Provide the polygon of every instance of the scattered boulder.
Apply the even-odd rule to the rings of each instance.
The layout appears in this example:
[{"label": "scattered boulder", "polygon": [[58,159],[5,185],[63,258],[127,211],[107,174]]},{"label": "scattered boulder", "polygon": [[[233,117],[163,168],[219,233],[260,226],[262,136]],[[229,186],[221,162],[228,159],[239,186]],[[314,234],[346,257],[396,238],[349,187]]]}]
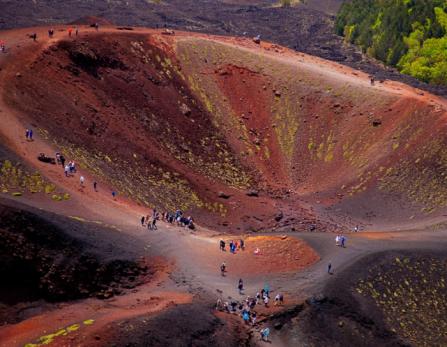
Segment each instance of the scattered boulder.
[{"label": "scattered boulder", "polygon": [[218,197],[224,199],[228,199],[232,196],[221,191],[218,193]]},{"label": "scattered boulder", "polygon": [[383,122],[379,119],[376,119],[372,121],[372,123],[373,127],[377,127],[381,125],[382,123]]},{"label": "scattered boulder", "polygon": [[161,33],[164,35],[175,35],[175,32],[171,29],[166,29]]},{"label": "scattered boulder", "polygon": [[284,216],[282,212],[278,212],[280,213],[276,214],[274,218],[276,222],[278,222],[282,220]]},{"label": "scattered boulder", "polygon": [[281,330],[282,326],[283,328],[283,323],[280,322],[276,322],[274,325],[274,329],[277,330]]},{"label": "scattered boulder", "polygon": [[259,192],[257,190],[251,189],[246,193],[247,196],[252,197],[257,197],[259,196]]},{"label": "scattered boulder", "polygon": [[15,76],[18,78],[22,77],[22,74],[19,72],[17,72]]},{"label": "scattered boulder", "polygon": [[180,109],[181,113],[185,116],[189,116],[191,113],[191,109],[184,103],[182,103],[180,107]]},{"label": "scattered boulder", "polygon": [[258,36],[254,37],[253,40],[254,43],[259,44],[261,43],[261,39],[259,34]]},{"label": "scattered boulder", "polygon": [[274,90],[274,95],[277,97],[281,97],[281,92],[278,90]]}]

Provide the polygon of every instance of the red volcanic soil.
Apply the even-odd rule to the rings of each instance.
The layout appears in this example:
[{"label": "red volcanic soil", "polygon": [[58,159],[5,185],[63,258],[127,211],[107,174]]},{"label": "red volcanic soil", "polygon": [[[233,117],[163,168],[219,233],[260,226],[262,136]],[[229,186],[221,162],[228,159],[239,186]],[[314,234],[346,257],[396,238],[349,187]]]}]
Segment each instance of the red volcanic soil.
[{"label": "red volcanic soil", "polygon": [[[308,267],[316,262],[320,259],[319,255],[309,246],[304,241],[286,236],[251,236],[244,239],[246,246],[245,250],[238,249],[236,254],[230,254],[228,245],[231,239],[227,239],[227,249],[226,254],[221,258],[226,262],[229,272],[233,273],[236,268],[239,276],[255,277],[259,275],[274,274],[300,271]],[[240,242],[236,237],[233,241]],[[255,253],[258,249],[260,251]]]}]

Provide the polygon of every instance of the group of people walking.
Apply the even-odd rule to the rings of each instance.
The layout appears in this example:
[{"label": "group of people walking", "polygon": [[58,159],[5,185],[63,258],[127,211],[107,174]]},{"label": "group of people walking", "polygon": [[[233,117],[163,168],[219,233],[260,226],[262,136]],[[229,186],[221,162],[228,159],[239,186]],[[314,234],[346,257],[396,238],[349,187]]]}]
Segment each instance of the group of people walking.
[{"label": "group of people walking", "polygon": [[[227,302],[222,301],[222,299],[218,299],[216,305],[216,310],[229,313],[240,315],[245,324],[255,326],[257,319],[257,314],[256,309],[257,305],[264,305],[265,307],[269,307],[270,291],[268,284],[265,284],[261,291],[256,293],[255,297],[247,296],[245,300],[241,302],[236,300],[234,300]],[[268,327],[266,327],[260,330],[261,338],[264,341],[268,341],[270,331]],[[282,293],[277,293],[275,297],[275,306],[282,305],[284,304],[284,297]],[[239,278],[238,285],[239,294],[243,295],[244,285],[243,280]]]},{"label": "group of people walking", "polygon": [[343,235],[337,235],[335,239],[336,245],[337,246],[339,246],[345,248],[345,246],[347,238]]},{"label": "group of people walking", "polygon": [[160,213],[154,208],[151,215],[143,216],[141,218],[141,224],[144,228],[145,225],[150,230],[157,230],[157,221],[161,219],[165,222],[172,224],[176,223],[178,227],[179,226],[191,229],[195,229],[195,228],[192,216],[185,217],[182,211],[177,209],[175,213],[170,212]]},{"label": "group of people walking", "polygon": [[[229,248],[231,253],[234,254],[235,254],[238,249],[243,251],[244,249],[245,251],[245,243],[243,239],[240,239],[238,244],[238,241],[231,240],[229,243]],[[226,243],[222,238],[219,242],[219,247],[221,251],[226,251]]]}]

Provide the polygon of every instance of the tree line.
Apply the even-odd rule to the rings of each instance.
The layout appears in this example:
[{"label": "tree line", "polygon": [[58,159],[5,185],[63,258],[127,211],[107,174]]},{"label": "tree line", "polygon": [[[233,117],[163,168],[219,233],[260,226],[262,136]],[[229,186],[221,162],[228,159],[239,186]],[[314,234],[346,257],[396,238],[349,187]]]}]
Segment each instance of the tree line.
[{"label": "tree line", "polygon": [[403,73],[408,74],[428,83],[437,84],[447,84],[447,0],[352,0],[343,4],[337,16],[335,27],[338,34],[344,36],[346,41],[358,45],[366,54],[382,61],[388,65],[396,67]]}]

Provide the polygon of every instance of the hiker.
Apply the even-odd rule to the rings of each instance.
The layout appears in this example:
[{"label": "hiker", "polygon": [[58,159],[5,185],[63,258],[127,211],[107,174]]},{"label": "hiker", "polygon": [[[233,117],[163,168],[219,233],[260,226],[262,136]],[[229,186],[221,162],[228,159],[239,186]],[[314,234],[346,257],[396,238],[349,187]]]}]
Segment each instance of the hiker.
[{"label": "hiker", "polygon": [[371,86],[374,86],[375,82],[375,80],[374,76],[370,76],[370,82]]},{"label": "hiker", "polygon": [[221,311],[222,311],[223,305],[222,300],[219,298],[218,297],[216,304],[216,308],[214,309]]},{"label": "hiker", "polygon": [[84,177],[82,176],[80,176],[80,183],[81,187],[84,187]]},{"label": "hiker", "polygon": [[275,304],[274,304],[275,306],[282,305],[283,303],[283,295],[279,293],[275,296]]},{"label": "hiker", "polygon": [[337,246],[341,245],[340,244],[340,237],[338,234],[335,239],[336,245]]},{"label": "hiker", "polygon": [[70,38],[72,34],[72,28],[68,28],[68,34]]},{"label": "hiker", "polygon": [[265,328],[260,331],[261,336],[261,340],[264,341],[268,342],[268,339],[270,332],[269,328]]},{"label": "hiker", "polygon": [[75,29],[75,36],[78,36],[79,30],[77,26]]},{"label": "hiker", "polygon": [[261,293],[257,292],[256,294],[256,298],[255,301],[256,299],[256,304],[260,304],[259,303],[261,299]]},{"label": "hiker", "polygon": [[357,224],[354,228],[354,232],[358,232],[359,231],[359,227]]},{"label": "hiker", "polygon": [[247,311],[243,311],[242,316],[243,320],[245,324],[248,324],[249,322],[250,317],[248,312]]},{"label": "hiker", "polygon": [[328,274],[331,274],[332,265],[333,264],[329,263],[327,269]]},{"label": "hiker", "polygon": [[97,182],[95,181],[94,180],[93,185],[94,191],[97,192]]},{"label": "hiker", "polygon": [[33,139],[33,131],[31,128],[29,131],[29,140],[32,141]]},{"label": "hiker", "polygon": [[341,245],[344,249],[345,247],[345,243],[346,239],[345,236],[342,235],[341,238]]},{"label": "hiker", "polygon": [[65,160],[65,158],[61,153],[60,158],[60,162],[63,168],[65,165],[66,158]]},{"label": "hiker", "polygon": [[34,34],[30,35],[30,39],[31,37],[35,43],[37,40],[37,34],[36,33],[32,33]]},{"label": "hiker", "polygon": [[243,283],[242,279],[239,279],[238,287],[239,291],[239,295],[240,293],[242,296],[243,292]]},{"label": "hiker", "polygon": [[256,322],[257,317],[256,312],[253,312],[251,316],[252,325],[254,326]]},{"label": "hiker", "polygon": [[26,140],[29,140],[29,129],[26,129],[25,136],[26,134]]},{"label": "hiker", "polygon": [[145,218],[143,215],[141,218],[141,225],[144,226],[145,224]]},{"label": "hiker", "polygon": [[220,242],[220,249],[221,251],[225,251],[225,241],[221,239]]},{"label": "hiker", "polygon": [[225,276],[226,269],[226,265],[225,262],[223,262],[220,267],[222,277],[223,276]]},{"label": "hiker", "polygon": [[156,222],[157,220],[157,216],[156,216],[152,218],[152,225],[151,229],[153,230],[157,230]]},{"label": "hiker", "polygon": [[49,38],[53,38],[54,32],[54,31],[52,28],[48,30],[48,34]]},{"label": "hiker", "polygon": [[268,307],[269,301],[269,297],[266,295],[265,295],[263,300],[264,304],[264,305],[267,309],[269,306]]},{"label": "hiker", "polygon": [[57,164],[60,164],[61,162],[60,158],[61,156],[62,155],[58,152],[56,152],[55,155]]},{"label": "hiker", "polygon": [[264,284],[264,288],[263,288],[265,296],[269,297],[269,295],[270,289],[268,284],[266,284],[268,283]]},{"label": "hiker", "polygon": [[94,26],[97,32],[99,29],[99,23],[96,22],[94,25]]},{"label": "hiker", "polygon": [[245,249],[245,244],[243,239],[240,239],[240,249],[243,250]]},{"label": "hiker", "polygon": [[64,172],[66,177],[69,177],[69,170],[70,170],[68,165],[67,164],[64,168]]},{"label": "hiker", "polygon": [[118,194],[114,191],[112,191],[112,196],[115,201],[116,199],[116,195]]}]

